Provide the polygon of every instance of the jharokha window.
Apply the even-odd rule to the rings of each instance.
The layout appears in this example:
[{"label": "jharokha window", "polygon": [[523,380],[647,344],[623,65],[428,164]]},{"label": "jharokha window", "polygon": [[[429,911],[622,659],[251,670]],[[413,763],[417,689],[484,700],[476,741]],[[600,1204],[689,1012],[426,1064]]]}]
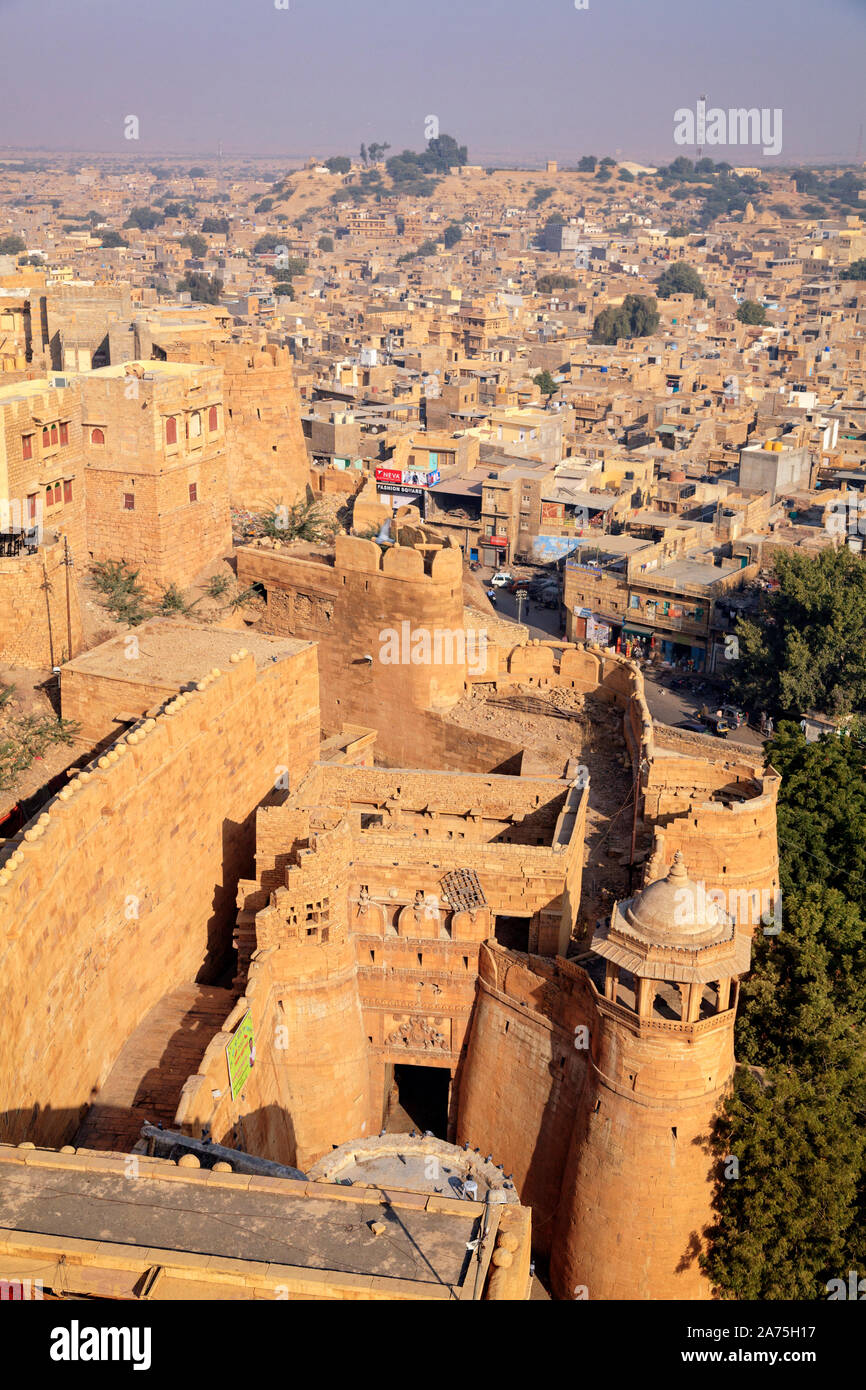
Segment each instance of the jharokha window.
[{"label": "jharokha window", "polygon": [[91,431],[91,444],[101,446],[105,444],[105,435],[103,429],[96,428]]},{"label": "jharokha window", "polygon": [[58,444],[58,427],[56,424],[51,426],[50,435],[52,445]]},{"label": "jharokha window", "polygon": [[173,445],[177,443],[177,422],[175,417],[167,417],[165,427],[165,437],[167,445]]},{"label": "jharokha window", "polygon": [[68,445],[69,442],[68,423],[61,423],[59,427],[59,440],[61,445]]},{"label": "jharokha window", "polygon": [[210,406],[208,414],[208,430],[211,432],[216,431],[218,427],[218,414],[216,406]]},{"label": "jharokha window", "polygon": [[45,426],[42,431],[42,445],[44,449],[50,447],[50,430]]}]

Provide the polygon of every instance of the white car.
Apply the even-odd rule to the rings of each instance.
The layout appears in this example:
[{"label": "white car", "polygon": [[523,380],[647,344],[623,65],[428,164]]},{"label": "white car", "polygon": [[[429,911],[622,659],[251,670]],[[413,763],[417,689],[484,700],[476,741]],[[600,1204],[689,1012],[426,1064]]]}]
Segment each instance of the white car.
[{"label": "white car", "polygon": [[502,587],[513,582],[513,577],[510,572],[504,571],[499,571],[492,576],[490,583],[496,587]]}]

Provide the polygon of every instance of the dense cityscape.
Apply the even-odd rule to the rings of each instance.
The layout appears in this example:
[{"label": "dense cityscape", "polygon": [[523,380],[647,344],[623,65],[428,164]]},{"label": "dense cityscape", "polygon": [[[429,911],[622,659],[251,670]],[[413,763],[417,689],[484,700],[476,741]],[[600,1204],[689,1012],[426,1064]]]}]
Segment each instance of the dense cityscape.
[{"label": "dense cityscape", "polygon": [[[41,1302],[386,1301],[650,1302],[694,1305],[676,1348],[744,1322],[749,1308],[863,1298],[866,1156],[866,783],[866,165],[862,159],[785,162],[781,109],[722,109],[701,98],[671,114],[666,161],[604,152],[478,163],[470,132],[427,115],[415,149],[376,140],[320,143],[306,156],[138,151],[138,116],[126,116],[112,150],[0,148],[0,948],[5,1016],[0,1073],[0,1293]],[[57,1312],[53,1361],[120,1359]]]}]

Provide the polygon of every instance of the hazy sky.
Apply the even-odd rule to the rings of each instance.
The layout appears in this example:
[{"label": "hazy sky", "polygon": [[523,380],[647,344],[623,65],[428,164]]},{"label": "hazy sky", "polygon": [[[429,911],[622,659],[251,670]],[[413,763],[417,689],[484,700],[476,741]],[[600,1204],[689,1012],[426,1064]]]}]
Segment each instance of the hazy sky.
[{"label": "hazy sky", "polygon": [[[865,119],[866,0],[632,0],[588,0],[589,9],[576,10],[574,0],[101,0],[0,0],[0,51],[4,59],[0,147],[96,150],[121,154],[215,153],[221,140],[226,152],[296,156],[356,153],[361,141],[389,141],[393,149],[423,149],[425,117],[437,115],[441,129],[467,144],[472,162],[572,161],[582,153],[660,160],[687,152],[673,143],[674,112],[706,93],[709,106],[782,108],[784,139],[778,162],[856,158]],[[706,151],[742,163],[761,162],[759,152],[743,148]],[[124,117],[139,117],[140,141],[124,140]]]}]

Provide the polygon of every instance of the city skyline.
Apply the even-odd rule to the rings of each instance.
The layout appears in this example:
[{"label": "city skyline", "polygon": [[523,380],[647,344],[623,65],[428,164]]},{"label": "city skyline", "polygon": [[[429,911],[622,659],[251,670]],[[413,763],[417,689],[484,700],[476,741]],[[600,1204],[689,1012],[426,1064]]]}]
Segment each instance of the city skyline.
[{"label": "city skyline", "polygon": [[[2,148],[72,153],[217,156],[301,159],[309,154],[356,153],[361,142],[388,141],[392,151],[423,148],[429,118],[468,147],[472,162],[520,166],[555,158],[567,164],[585,152],[661,163],[688,152],[674,142],[675,113],[703,96],[722,108],[782,109],[786,138],[778,156],[766,162],[758,146],[719,146],[717,156],[746,164],[862,161],[864,106],[859,86],[859,59],[865,31],[863,4],[837,0],[824,7],[819,70],[801,29],[815,17],[803,1],[766,0],[758,7],[734,0],[720,20],[673,0],[657,12],[635,0],[575,7],[571,0],[548,1],[543,13],[517,0],[479,0],[467,10],[452,0],[438,6],[434,23],[388,0],[359,11],[346,0],[315,8],[305,0],[259,0],[239,14],[234,0],[189,0],[180,8],[154,0],[145,13],[97,0],[74,12],[52,0],[35,12],[16,0],[0,3],[0,19],[8,53],[43,45],[46,29],[54,41],[40,53],[38,100],[22,65],[7,74],[7,115],[0,132]],[[126,140],[123,122],[132,114],[139,120],[139,140]]]}]

